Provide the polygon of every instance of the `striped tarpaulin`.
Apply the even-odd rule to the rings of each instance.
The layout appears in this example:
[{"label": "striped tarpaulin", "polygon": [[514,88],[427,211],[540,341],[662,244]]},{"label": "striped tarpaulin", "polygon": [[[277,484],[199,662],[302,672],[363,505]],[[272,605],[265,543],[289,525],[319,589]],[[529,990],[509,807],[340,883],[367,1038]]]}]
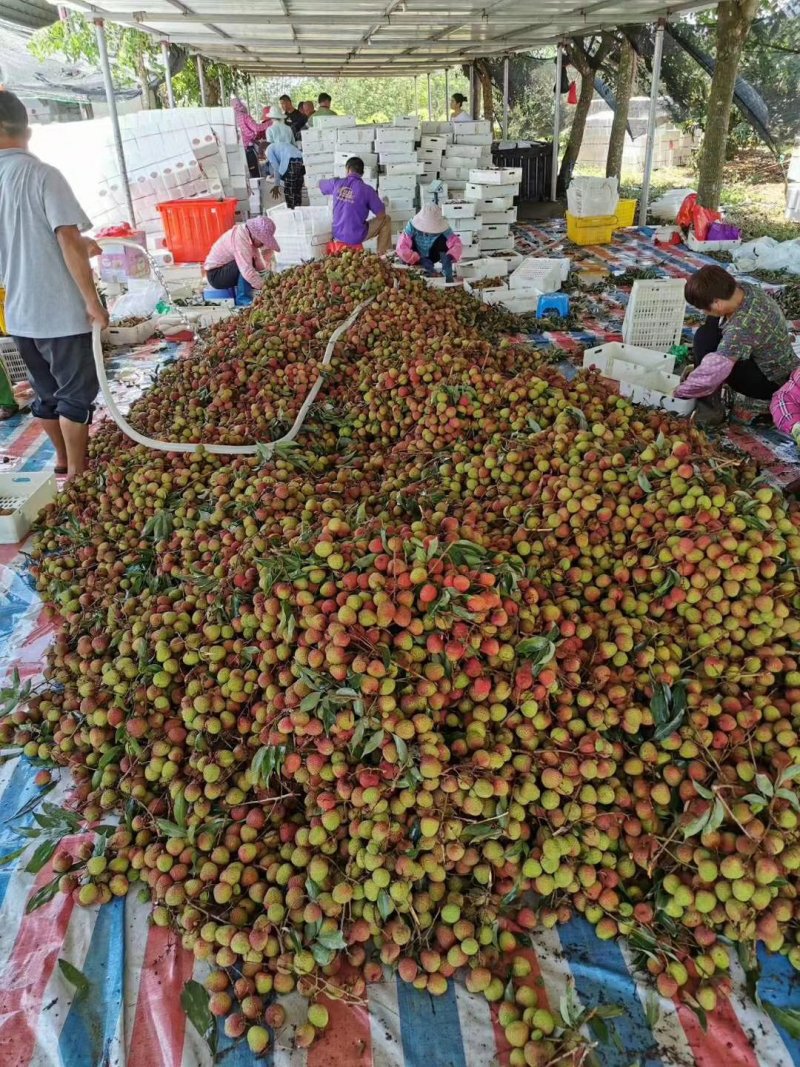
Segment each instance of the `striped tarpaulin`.
[{"label": "striped tarpaulin", "polygon": [[[184,983],[207,973],[167,930],[148,925],[148,907],[134,894],[101,908],[83,909],[61,894],[28,915],[25,908],[32,895],[53,877],[49,864],[37,875],[25,873],[26,854],[0,868],[0,1067],[213,1067],[213,1056],[183,1014],[179,1000]],[[582,1006],[619,1006],[623,1013],[612,1021],[617,1039],[597,1049],[597,1059],[605,1067],[800,1067],[800,1044],[745,996],[745,974],[734,964],[734,992],[703,1028],[690,1009],[660,997],[635,973],[625,945],[597,940],[587,922],[577,919],[554,930],[535,930],[525,951],[532,968],[529,980],[554,1012],[570,984]],[[275,1036],[275,1048],[256,1062],[243,1043],[232,1043],[220,1032],[218,1062],[227,1067],[373,1067],[506,1067],[510,1057],[496,1009],[455,983],[441,999],[419,993],[387,974],[382,982],[370,986],[364,1004],[330,1003],[331,1027],[311,1050],[291,1050],[291,1025],[304,1019],[300,997],[286,998],[290,1024]],[[52,630],[25,570],[25,560],[18,546],[0,546],[0,679],[16,667],[23,678],[39,679]],[[0,856],[25,845],[21,830],[33,823],[31,813],[17,814],[36,796],[35,769],[22,758],[0,764]],[[0,458],[21,469],[43,469],[52,463],[52,449],[28,417],[19,417],[0,425]],[[783,958],[762,954],[762,997],[779,1006],[800,1008],[800,977]],[[142,385],[156,355],[153,345],[139,353],[118,356],[114,372]],[[89,987],[80,995],[67,979],[59,961],[66,961],[81,971]],[[56,803],[67,798],[70,784],[65,775],[47,799]]]}]

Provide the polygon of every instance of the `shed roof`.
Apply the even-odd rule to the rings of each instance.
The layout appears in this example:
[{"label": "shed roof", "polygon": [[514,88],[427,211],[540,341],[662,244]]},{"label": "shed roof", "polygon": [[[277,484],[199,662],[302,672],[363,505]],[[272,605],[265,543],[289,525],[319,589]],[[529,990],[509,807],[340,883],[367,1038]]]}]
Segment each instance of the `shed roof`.
[{"label": "shed roof", "polygon": [[255,74],[374,76],[418,73],[464,63],[477,58],[526,51],[568,35],[585,34],[618,25],[650,22],[682,12],[712,6],[707,0],[534,0],[295,0],[140,0],[143,9],[133,10],[129,0],[65,0],[73,8],[120,23],[135,25],[157,36]]}]

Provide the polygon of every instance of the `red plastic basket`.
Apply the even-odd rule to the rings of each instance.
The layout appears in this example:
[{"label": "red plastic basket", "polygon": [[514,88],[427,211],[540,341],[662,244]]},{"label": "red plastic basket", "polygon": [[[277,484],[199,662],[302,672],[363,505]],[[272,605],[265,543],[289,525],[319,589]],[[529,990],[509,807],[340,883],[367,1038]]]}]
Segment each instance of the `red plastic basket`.
[{"label": "red plastic basket", "polygon": [[190,200],[176,200],[157,204],[164,224],[166,243],[176,263],[203,262],[217,238],[234,226],[237,203],[236,198],[216,199],[195,198]]}]

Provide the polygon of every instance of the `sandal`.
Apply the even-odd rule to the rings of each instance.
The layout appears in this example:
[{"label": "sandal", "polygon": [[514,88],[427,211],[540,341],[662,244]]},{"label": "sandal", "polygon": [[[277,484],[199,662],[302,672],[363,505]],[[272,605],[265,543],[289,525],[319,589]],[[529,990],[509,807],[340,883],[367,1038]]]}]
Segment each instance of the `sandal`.
[{"label": "sandal", "polygon": [[69,467],[65,466],[58,465],[54,467],[54,474],[57,476],[66,476],[68,473],[68,468]]},{"label": "sandal", "polygon": [[12,418],[21,412],[18,407],[1,406],[0,409],[0,421],[5,421]]}]

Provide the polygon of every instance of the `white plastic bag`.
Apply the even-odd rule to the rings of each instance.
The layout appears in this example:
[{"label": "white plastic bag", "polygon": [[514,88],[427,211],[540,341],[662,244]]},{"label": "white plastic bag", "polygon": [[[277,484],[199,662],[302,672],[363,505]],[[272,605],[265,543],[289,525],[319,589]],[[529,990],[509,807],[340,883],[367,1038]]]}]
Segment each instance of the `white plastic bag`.
[{"label": "white plastic bag", "polygon": [[157,306],[166,296],[165,290],[159,281],[153,280],[142,287],[133,289],[117,298],[112,305],[109,312],[110,322],[114,324],[131,318],[142,319],[150,318],[155,311]]}]

